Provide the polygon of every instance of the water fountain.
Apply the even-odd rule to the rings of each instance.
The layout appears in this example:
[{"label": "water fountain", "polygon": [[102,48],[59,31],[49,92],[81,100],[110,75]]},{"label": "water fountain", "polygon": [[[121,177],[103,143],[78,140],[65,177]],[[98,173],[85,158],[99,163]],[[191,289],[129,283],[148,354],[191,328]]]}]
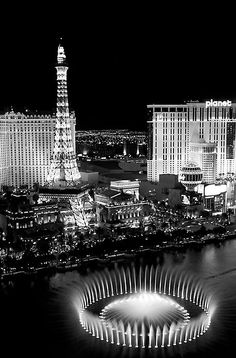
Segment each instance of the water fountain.
[{"label": "water fountain", "polygon": [[[88,275],[80,282],[74,302],[82,327],[89,333],[96,338],[113,344],[136,348],[160,348],[173,346],[189,342],[196,339],[207,331],[210,325],[215,306],[211,297],[201,282],[197,279],[183,273],[164,269],[158,266],[144,267],[140,266],[140,268],[130,267],[117,268],[111,271],[106,270]],[[101,310],[100,307],[105,302]],[[188,310],[184,307],[188,305]],[[95,305],[99,304],[100,308]]]}]

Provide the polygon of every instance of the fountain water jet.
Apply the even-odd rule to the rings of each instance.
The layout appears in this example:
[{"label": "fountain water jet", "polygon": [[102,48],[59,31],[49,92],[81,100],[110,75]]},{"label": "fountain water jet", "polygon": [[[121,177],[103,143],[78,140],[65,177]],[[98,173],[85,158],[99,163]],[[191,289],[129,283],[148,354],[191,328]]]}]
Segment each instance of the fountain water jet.
[{"label": "fountain water jet", "polygon": [[[173,272],[153,266],[141,267],[137,271],[134,267],[117,268],[111,271],[107,269],[101,272],[96,272],[87,276],[79,283],[78,292],[75,302],[75,306],[78,313],[81,325],[86,331],[96,338],[113,344],[131,347],[150,348],[168,347],[188,342],[196,339],[208,330],[215,307],[212,298],[203,286],[200,281],[183,273]],[[182,305],[187,301],[196,306],[201,313],[194,318]],[[109,298],[111,302],[101,309],[98,315],[89,309]],[[177,302],[175,296],[181,303]]]}]

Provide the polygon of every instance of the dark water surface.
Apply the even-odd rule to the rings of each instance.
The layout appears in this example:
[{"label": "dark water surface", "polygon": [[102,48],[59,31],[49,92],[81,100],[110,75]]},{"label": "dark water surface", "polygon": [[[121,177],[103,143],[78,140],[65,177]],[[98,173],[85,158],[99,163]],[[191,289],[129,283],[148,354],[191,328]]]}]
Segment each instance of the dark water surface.
[{"label": "dark water surface", "polygon": [[[206,284],[210,292],[215,296],[216,308],[210,328],[206,334],[197,340],[175,348],[162,348],[155,350],[144,349],[140,350],[113,346],[97,340],[89,335],[80,328],[78,317],[73,304],[76,286],[80,276],[77,271],[56,274],[50,276],[42,275],[32,279],[26,277],[17,279],[14,283],[1,283],[0,297],[1,357],[56,357],[60,358],[83,357],[95,358],[102,357],[182,357],[216,357],[220,356],[235,357],[236,333],[236,240],[224,242],[221,246],[210,245],[198,250],[187,250],[183,252],[171,252],[163,254],[147,254],[135,259],[136,264],[164,264],[174,270],[179,269],[198,275]],[[103,268],[101,263],[99,269]]]}]

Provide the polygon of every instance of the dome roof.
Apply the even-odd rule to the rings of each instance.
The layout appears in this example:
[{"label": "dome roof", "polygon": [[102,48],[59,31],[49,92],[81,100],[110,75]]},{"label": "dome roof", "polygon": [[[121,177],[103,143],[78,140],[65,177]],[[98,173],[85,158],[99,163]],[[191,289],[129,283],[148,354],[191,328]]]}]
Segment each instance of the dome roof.
[{"label": "dome roof", "polygon": [[201,173],[201,168],[196,164],[192,162],[191,162],[187,164],[181,169],[181,172],[198,172],[200,171]]}]

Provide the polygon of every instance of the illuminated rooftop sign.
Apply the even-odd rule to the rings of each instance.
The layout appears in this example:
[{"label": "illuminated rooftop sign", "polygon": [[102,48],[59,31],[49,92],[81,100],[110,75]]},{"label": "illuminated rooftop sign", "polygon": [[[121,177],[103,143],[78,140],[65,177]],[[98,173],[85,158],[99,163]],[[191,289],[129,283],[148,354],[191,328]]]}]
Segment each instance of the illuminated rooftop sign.
[{"label": "illuminated rooftop sign", "polygon": [[206,108],[211,107],[230,107],[232,105],[232,101],[229,100],[225,101],[214,101],[211,99],[210,101],[206,101],[205,104],[206,104]]}]

